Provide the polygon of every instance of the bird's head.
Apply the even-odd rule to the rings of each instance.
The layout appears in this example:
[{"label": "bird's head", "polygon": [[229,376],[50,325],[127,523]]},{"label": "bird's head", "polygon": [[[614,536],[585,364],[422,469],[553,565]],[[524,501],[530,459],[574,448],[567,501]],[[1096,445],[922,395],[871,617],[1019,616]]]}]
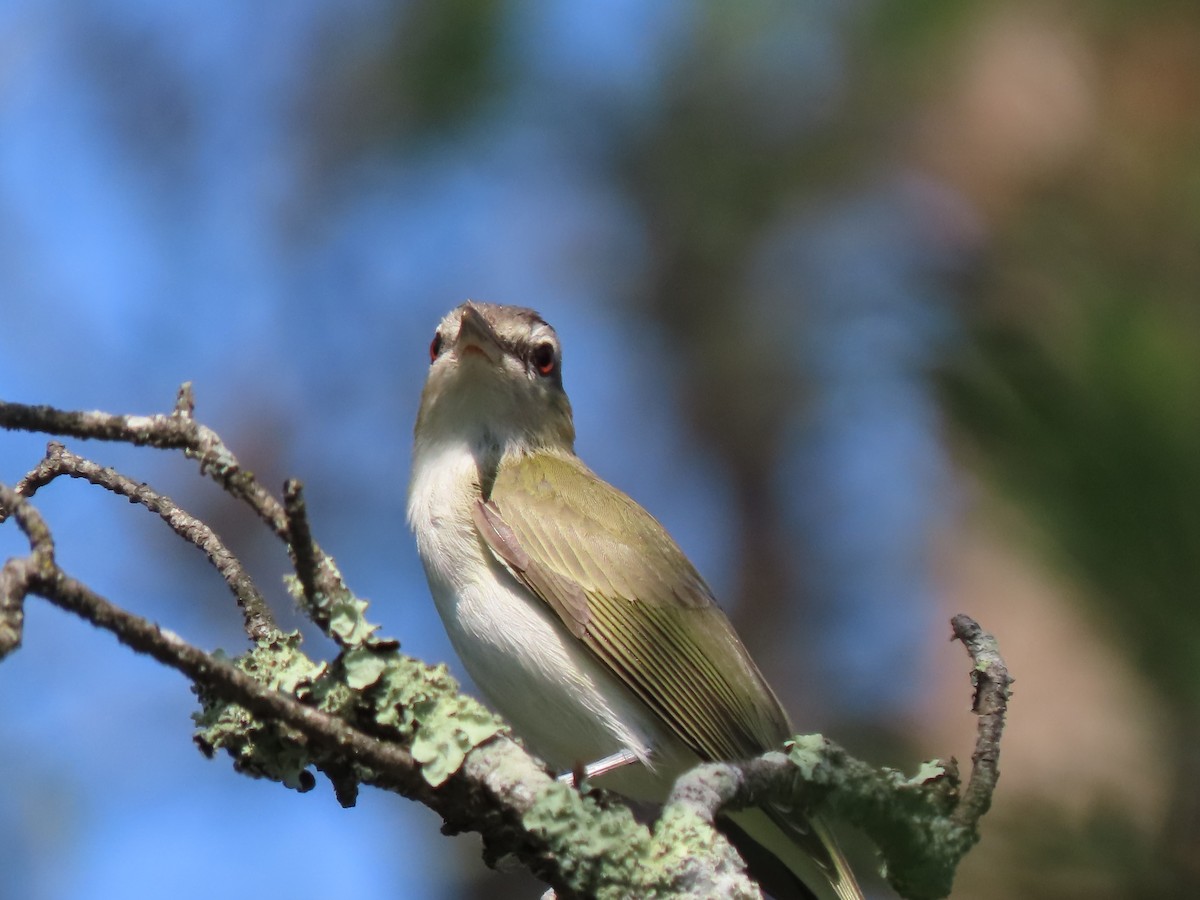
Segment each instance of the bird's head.
[{"label": "bird's head", "polygon": [[447,314],[439,324],[430,345],[430,364],[415,428],[416,444],[462,441],[500,453],[555,448],[573,452],[574,428],[570,404],[562,386],[562,348],[555,330],[531,309],[467,301]]}]

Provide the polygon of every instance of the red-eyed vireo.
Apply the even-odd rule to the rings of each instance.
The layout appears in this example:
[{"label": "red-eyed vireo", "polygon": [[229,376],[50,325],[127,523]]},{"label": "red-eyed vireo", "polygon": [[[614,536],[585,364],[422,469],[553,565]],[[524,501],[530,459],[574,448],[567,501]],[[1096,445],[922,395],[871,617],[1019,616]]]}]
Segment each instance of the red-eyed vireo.
[{"label": "red-eyed vireo", "polygon": [[[561,771],[585,768],[591,782],[632,798],[662,802],[677,775],[701,761],[749,759],[780,746],[793,733],[785,713],[697,571],[661,525],[636,502],[595,475],[575,454],[572,411],[561,381],[562,352],[556,332],[530,309],[468,302],[451,311],[438,326],[430,346],[431,363],[415,428],[408,515],[436,605],[452,643],[479,689],[534,751]],[[775,896],[845,900],[862,896],[827,828],[818,820],[801,818],[768,805],[731,814],[721,824],[751,864],[751,871]]]}]

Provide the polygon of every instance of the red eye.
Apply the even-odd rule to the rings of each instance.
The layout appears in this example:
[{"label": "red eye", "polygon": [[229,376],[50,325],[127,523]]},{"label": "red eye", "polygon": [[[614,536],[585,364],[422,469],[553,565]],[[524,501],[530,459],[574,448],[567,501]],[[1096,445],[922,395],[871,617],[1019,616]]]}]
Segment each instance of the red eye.
[{"label": "red eye", "polygon": [[439,331],[434,336],[430,344],[429,351],[431,363],[437,359],[442,347],[442,337]]},{"label": "red eye", "polygon": [[556,366],[555,352],[552,344],[548,342],[543,342],[533,348],[531,356],[531,361],[539,373],[544,376],[552,374]]}]

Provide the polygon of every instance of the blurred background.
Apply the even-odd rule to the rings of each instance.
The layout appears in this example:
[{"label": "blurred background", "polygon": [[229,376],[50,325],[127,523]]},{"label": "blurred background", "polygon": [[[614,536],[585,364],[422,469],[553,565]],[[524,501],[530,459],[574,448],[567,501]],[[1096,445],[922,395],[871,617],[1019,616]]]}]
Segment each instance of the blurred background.
[{"label": "blurred background", "polygon": [[[194,381],[198,413],[269,486],[304,479],[316,535],[405,651],[431,661],[452,659],[403,521],[410,435],[434,324],[465,297],[535,306],[560,330],[583,458],[664,521],[711,582],[802,731],[823,731],[875,762],[905,767],[935,755],[970,756],[973,736],[966,654],[947,640],[949,615],[967,611],[998,636],[1017,681],[996,803],[955,887],[959,898],[1159,898],[1200,896],[1200,79],[1200,8],[1185,2],[609,2],[441,0],[194,4],[7,0],[0,4],[0,398],[116,412],[169,411],[179,382]],[[486,870],[475,837],[443,838],[430,811],[372,790],[342,811],[325,783],[306,796],[241,777],[191,747],[187,682],[33,598],[23,648],[0,666],[0,898],[223,897],[535,898],[530,878]],[[148,513],[78,482],[54,484],[38,496],[69,572],[206,649],[241,650],[240,618],[219,577]],[[213,524],[249,565],[285,621],[297,621],[281,588],[283,550],[181,457],[73,440],[69,446],[155,486]],[[40,459],[45,437],[0,433],[0,479],[11,484]],[[871,896],[884,897],[866,848],[847,840]],[[0,529],[3,556],[24,552],[12,525]]]}]

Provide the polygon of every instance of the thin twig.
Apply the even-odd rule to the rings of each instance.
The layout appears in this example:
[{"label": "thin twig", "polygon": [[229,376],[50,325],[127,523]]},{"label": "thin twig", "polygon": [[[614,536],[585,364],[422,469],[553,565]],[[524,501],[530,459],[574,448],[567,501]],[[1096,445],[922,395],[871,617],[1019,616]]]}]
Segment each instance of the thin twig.
[{"label": "thin twig", "polygon": [[177,400],[175,412],[169,415],[114,415],[96,411],[65,411],[43,405],[30,405],[0,401],[0,428],[127,443],[164,449],[182,449],[187,456],[197,459],[202,472],[215,480],[233,495],[245,501],[279,538],[286,539],[286,518],[281,504],[245,469],[215,432],[193,420],[190,411],[193,402],[189,385],[184,385]]},{"label": "thin twig", "polygon": [[347,605],[361,604],[346,585],[332,559],[323,552],[312,536],[302,484],[298,479],[289,479],[284,486],[284,507],[288,525],[288,547],[296,574],[301,587],[301,599],[306,615],[329,638],[344,649],[365,642],[369,643],[377,650],[398,646],[397,641],[381,639],[374,635],[374,627],[348,631],[337,622],[338,612]]},{"label": "thin twig", "polygon": [[306,604],[309,609],[318,609],[317,597],[318,549],[313,540],[307,514],[302,482],[297,479],[288,479],[284,485],[284,507],[288,525],[288,541],[291,554],[295,564],[296,573],[301,585]]},{"label": "thin twig", "polygon": [[9,559],[0,570],[0,661],[20,646],[22,638],[24,618],[23,599],[28,591],[29,573],[26,559]]},{"label": "thin twig", "polygon": [[24,615],[23,600],[35,579],[49,577],[56,569],[53,538],[41,517],[13,491],[0,484],[0,522],[12,516],[30,541],[31,553],[29,557],[9,559],[0,570],[0,660],[20,646]]},{"label": "thin twig", "polygon": [[269,639],[278,629],[263,595],[239,561],[206,523],[184,511],[168,497],[109,468],[83,458],[67,450],[62,444],[53,441],[48,444],[46,456],[16,487],[16,492],[27,499],[56,478],[64,475],[85,480],[145,507],[160,516],[176,534],[203,551],[230,588],[243,614],[244,628],[252,641]]},{"label": "thin twig", "polygon": [[174,409],[172,415],[181,419],[190,420],[194,417],[195,401],[192,382],[188,381],[182,384],[178,390]]},{"label": "thin twig", "polygon": [[957,825],[973,828],[983,814],[990,808],[992,796],[999,778],[998,761],[1012,679],[1002,658],[995,638],[984,630],[970,617],[960,614],[951,618],[953,637],[964,644],[974,663],[972,678],[975,690],[972,708],[978,717],[976,745],[972,757],[972,771],[960,802],[952,816]]}]

